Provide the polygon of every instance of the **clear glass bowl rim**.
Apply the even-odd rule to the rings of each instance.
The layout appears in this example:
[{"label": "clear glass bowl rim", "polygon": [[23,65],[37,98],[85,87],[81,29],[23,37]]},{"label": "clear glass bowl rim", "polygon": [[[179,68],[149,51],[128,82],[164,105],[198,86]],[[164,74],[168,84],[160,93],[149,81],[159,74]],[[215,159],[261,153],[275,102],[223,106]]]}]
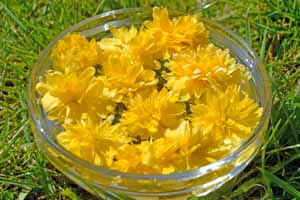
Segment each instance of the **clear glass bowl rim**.
[{"label": "clear glass bowl rim", "polygon": [[[271,97],[271,91],[270,82],[266,71],[255,52],[244,40],[231,30],[218,23],[212,21],[208,19],[203,18],[201,19],[204,23],[208,23],[228,33],[231,38],[233,38],[241,44],[251,55],[256,62],[256,68],[258,67],[259,74],[261,77],[263,89],[262,89],[264,100],[262,105],[263,109],[263,113],[260,121],[250,138],[246,141],[231,154],[226,157],[215,162],[195,169],[171,174],[153,174],[147,175],[141,174],[127,173],[113,170],[103,167],[94,165],[77,157],[66,150],[47,136],[47,132],[41,128],[37,128],[38,132],[47,144],[57,152],[61,154],[73,162],[97,174],[101,175],[117,176],[127,178],[145,180],[173,180],[195,178],[206,174],[211,169],[215,169],[223,166],[231,162],[235,158],[253,142],[258,134],[263,128],[270,114],[272,98]],[[36,73],[38,67],[42,62],[43,58],[47,55],[53,46],[68,33],[72,32],[82,26],[95,20],[114,15],[138,12],[149,11],[151,8],[126,8],[122,9],[109,11],[86,19],[72,26],[61,33],[43,50],[33,68],[32,69],[29,81],[27,102],[29,109],[29,115],[35,127],[36,126],[41,123],[38,118],[34,110],[34,106],[36,106],[35,91],[31,89],[34,88],[34,76]]]}]

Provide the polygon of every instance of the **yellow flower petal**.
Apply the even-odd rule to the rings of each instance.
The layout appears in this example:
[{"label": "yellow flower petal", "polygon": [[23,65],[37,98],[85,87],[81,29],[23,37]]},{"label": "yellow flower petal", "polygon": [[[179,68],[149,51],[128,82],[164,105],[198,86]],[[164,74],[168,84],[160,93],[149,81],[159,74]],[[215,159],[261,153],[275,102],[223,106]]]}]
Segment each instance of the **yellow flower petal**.
[{"label": "yellow flower petal", "polygon": [[131,134],[135,136],[140,134],[142,138],[157,137],[161,135],[162,131],[168,128],[173,129],[178,127],[181,118],[185,112],[185,108],[184,104],[171,102],[171,98],[166,89],[162,89],[159,93],[155,90],[147,96],[142,96],[138,94],[135,98],[131,100],[130,104],[128,106],[128,110],[124,112],[121,120],[121,124],[127,127]]},{"label": "yellow flower petal", "polygon": [[202,128],[205,134],[209,134],[211,136],[219,139],[223,141],[230,140],[238,145],[235,139],[230,139],[237,137],[240,141],[245,140],[249,137],[259,121],[261,115],[262,109],[255,102],[242,92],[239,86],[235,85],[231,85],[226,88],[225,92],[219,90],[214,93],[212,92],[208,93],[206,99],[206,103],[192,106],[192,110],[193,114],[191,119],[194,126],[198,126]]},{"label": "yellow flower petal", "polygon": [[106,120],[102,121],[98,124],[96,124],[90,119],[88,115],[84,114],[81,119],[81,121],[74,124],[65,124],[65,131],[61,132],[57,136],[58,143],[72,153],[79,157],[92,163],[102,165],[105,163],[109,163],[106,152],[112,149],[125,144],[129,143],[132,139],[127,136],[126,132],[121,130],[118,125],[112,125],[112,117],[108,117]]},{"label": "yellow flower petal", "polygon": [[245,67],[236,63],[235,59],[231,57],[228,50],[222,50],[211,44],[206,47],[200,47],[195,50],[194,49],[186,50],[174,55],[168,66],[171,71],[172,72],[163,74],[164,77],[167,81],[167,88],[171,89],[174,94],[183,100],[184,100],[188,97],[200,98],[205,91],[216,88],[222,89],[229,84],[240,84],[246,82],[249,78]]},{"label": "yellow flower petal", "polygon": [[143,69],[142,65],[134,60],[130,57],[125,55],[112,55],[108,57],[107,62],[103,66],[103,70],[104,74],[103,78],[105,86],[108,94],[112,95],[116,102],[122,101],[132,95],[139,90],[144,88],[151,87],[156,85],[157,81],[155,77],[155,73],[152,71]]},{"label": "yellow flower petal", "polygon": [[101,116],[105,116],[110,114],[114,111],[115,103],[108,97],[104,97],[104,84],[102,80],[94,77],[95,70],[92,66],[79,73],[74,72],[67,74],[57,71],[47,71],[45,77],[37,86],[37,90],[42,97],[41,102],[46,112],[48,112],[48,117],[53,120],[58,120],[64,122],[78,120],[83,113],[89,113],[91,117],[95,119],[95,120]]},{"label": "yellow flower petal", "polygon": [[170,57],[170,54],[176,52],[180,51],[180,50],[189,46],[193,46],[195,47],[199,45],[203,46],[207,45],[208,41],[208,32],[205,28],[202,22],[200,22],[196,16],[189,15],[172,20],[169,17],[168,10],[165,8],[159,8],[155,7],[153,10],[153,21],[148,21],[144,23],[148,30],[153,35],[156,46],[163,50],[164,54],[163,58],[167,58]]},{"label": "yellow flower petal", "polygon": [[67,74],[72,72],[76,72],[79,70],[83,70],[86,68],[95,66],[98,62],[98,55],[97,44],[95,40],[88,41],[88,40],[84,38],[81,34],[77,33],[73,33],[66,36],[58,42],[51,52],[51,56],[53,63],[54,68],[63,72]]}]

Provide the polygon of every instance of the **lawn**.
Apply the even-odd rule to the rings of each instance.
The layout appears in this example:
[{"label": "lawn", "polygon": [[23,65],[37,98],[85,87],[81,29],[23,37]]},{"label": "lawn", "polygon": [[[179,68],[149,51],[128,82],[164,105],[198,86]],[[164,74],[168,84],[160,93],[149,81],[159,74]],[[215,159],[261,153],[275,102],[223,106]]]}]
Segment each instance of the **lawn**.
[{"label": "lawn", "polygon": [[[0,143],[0,199],[8,200],[15,199],[97,199],[78,187],[55,169],[44,157],[36,146],[28,119],[28,109],[26,103],[26,88],[30,71],[37,59],[39,54],[55,36],[70,26],[86,18],[114,9],[129,7],[161,5],[188,11],[195,6],[200,6],[204,1],[183,0],[179,1],[171,0],[89,0],[85,1],[71,0],[55,0],[51,1],[41,0],[0,0]],[[228,191],[223,195],[222,199],[300,199],[300,89],[299,85],[300,75],[300,0],[270,0],[266,1],[254,0],[220,0],[218,1],[208,1],[212,4],[207,9],[198,9],[202,14],[231,28],[247,41],[256,51],[267,70],[272,83],[273,97],[272,113],[268,130],[260,152],[249,166],[238,178],[232,191]]]}]

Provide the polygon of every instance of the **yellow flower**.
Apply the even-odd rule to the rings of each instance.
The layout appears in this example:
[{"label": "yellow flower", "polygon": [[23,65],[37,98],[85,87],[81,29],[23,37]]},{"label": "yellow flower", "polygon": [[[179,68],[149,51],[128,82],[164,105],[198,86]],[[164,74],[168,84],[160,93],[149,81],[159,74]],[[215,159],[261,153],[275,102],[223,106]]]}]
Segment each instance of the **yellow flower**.
[{"label": "yellow flower", "polygon": [[97,44],[95,40],[88,41],[88,40],[84,38],[81,34],[77,33],[73,33],[66,36],[58,42],[56,46],[52,49],[51,56],[52,60],[54,69],[59,70],[68,74],[72,72],[75,72],[79,70],[84,70],[85,68],[92,67],[98,63],[98,55]]},{"label": "yellow flower", "polygon": [[[198,167],[207,165],[220,159],[227,155],[234,146],[226,145],[222,143],[223,141],[218,140],[211,134],[206,134],[201,127],[192,127],[192,123],[185,119],[176,130],[167,130],[165,133],[166,140],[171,144],[173,144],[180,152],[180,156],[178,156],[174,159],[177,161],[177,166],[174,162],[173,166],[175,166],[176,171],[181,171],[193,169]],[[176,154],[172,153],[168,153],[171,158],[173,154],[173,159]],[[172,163],[171,159],[168,163]]]},{"label": "yellow flower", "polygon": [[172,90],[174,96],[178,96],[181,100],[185,101],[194,97],[199,98],[207,89],[222,88],[230,83],[231,84],[240,84],[244,82],[248,79],[245,67],[239,64],[237,64],[235,59],[231,57],[228,50],[222,50],[211,44],[204,48],[199,47],[196,51],[192,49],[181,52],[173,56],[172,60],[169,62],[168,67],[171,72],[163,75],[166,80],[167,80],[166,87]]},{"label": "yellow flower", "polygon": [[205,140],[203,137],[201,144],[201,146],[191,153],[188,160],[190,169],[194,169],[203,166],[210,164],[227,156],[233,151],[236,146],[230,145],[225,145],[220,141],[219,141],[212,137],[205,137]]},{"label": "yellow flower", "polygon": [[[142,141],[140,144],[136,145],[138,150],[140,151],[140,164],[137,168],[136,170],[140,171],[140,169],[142,169],[141,173],[154,174],[159,174],[163,173],[166,174],[174,172],[180,160],[179,156],[181,156],[175,151],[177,150],[174,144],[173,144],[169,142],[163,138],[159,138],[159,139],[152,141]],[[162,149],[165,148],[167,149]]]},{"label": "yellow flower", "polygon": [[37,84],[37,89],[40,95],[42,96],[41,101],[43,107],[48,114],[48,118],[52,120],[57,120],[64,121],[69,118],[73,118],[77,119],[81,117],[80,106],[80,102],[92,79],[95,72],[95,68],[86,68],[82,73],[78,74],[74,72],[67,75],[61,72],[57,71],[48,71],[45,76],[44,80],[43,80]]},{"label": "yellow flower", "polygon": [[128,136],[126,129],[125,129],[118,124],[111,125],[113,121],[114,117],[110,116],[101,122],[97,125],[96,129],[94,129],[97,142],[99,143],[98,149],[107,149],[107,147],[114,146],[112,147],[120,146],[124,144],[128,144],[128,143],[132,142],[132,138]]},{"label": "yellow flower", "polygon": [[157,81],[155,77],[155,72],[151,70],[144,70],[142,66],[138,63],[137,63],[129,57],[125,55],[111,55],[107,58],[107,62],[103,66],[103,70],[104,74],[103,78],[106,89],[107,87],[106,95],[112,97],[116,102],[127,101],[125,98],[133,96],[137,91],[149,88],[156,87]]},{"label": "yellow flower", "polygon": [[152,174],[165,173],[163,174],[171,173],[175,171],[180,162],[179,162],[182,156],[176,151],[177,147],[175,145],[163,138],[158,139],[153,141],[143,141],[139,144],[126,144],[122,146],[116,151],[111,151],[114,155],[114,160],[112,161],[110,166],[114,169],[126,172],[140,173],[145,174]]},{"label": "yellow flower", "polygon": [[65,130],[57,135],[57,139],[59,144],[69,151],[75,155],[96,165],[106,165],[107,161],[105,152],[113,148],[115,148],[131,142],[131,138],[127,136],[126,132],[120,129],[119,125],[111,125],[113,117],[109,117],[105,120],[100,122],[99,124],[95,124],[87,115],[82,115],[81,121],[74,124],[68,124],[64,126]]},{"label": "yellow flower", "polygon": [[92,66],[79,73],[73,72],[69,74],[65,74],[61,72],[49,70],[46,74],[44,79],[36,85],[37,90],[41,96],[41,102],[43,107],[48,114],[48,118],[52,120],[58,120],[66,123],[81,118],[81,114],[86,112],[96,117],[96,115],[106,115],[113,112],[115,106],[114,102],[103,96],[101,92],[103,88],[103,83],[100,81],[94,78],[95,70]]},{"label": "yellow flower", "polygon": [[168,129],[165,134],[167,138],[174,142],[183,153],[183,154],[187,155],[193,151],[191,148],[194,147],[193,149],[199,148],[197,146],[201,144],[201,138],[202,138],[201,134],[197,133],[196,134],[191,131],[190,122],[186,120],[183,120],[176,130],[170,130]]},{"label": "yellow flower", "polygon": [[115,28],[111,26],[110,28],[110,32],[111,32],[114,38],[118,39],[124,44],[128,44],[137,36],[138,32],[136,28],[132,25],[129,30],[127,27]]},{"label": "yellow flower", "polygon": [[[111,26],[109,31],[113,34],[113,38],[104,38],[99,41],[98,44],[100,52],[102,58],[107,58],[111,55],[117,56],[126,55],[136,62],[143,66],[143,68],[147,69],[151,69],[155,68],[155,60],[161,58],[161,50],[155,46],[154,38],[151,33],[142,29],[138,32],[136,28],[132,25],[129,30],[127,27],[115,28]],[[106,61],[102,60],[102,63]]]},{"label": "yellow flower", "polygon": [[142,141],[141,144],[137,145],[138,150],[140,151],[141,159],[141,164],[148,166],[155,163],[152,161],[154,161],[153,146],[152,141],[148,142],[150,141]]},{"label": "yellow flower", "polygon": [[[167,137],[163,137],[156,139],[153,143],[154,156],[157,160],[161,159],[160,160],[170,164],[171,163],[175,161],[178,162],[178,157],[179,155],[177,150],[178,150],[177,140],[176,143],[175,141]],[[168,130],[170,131],[169,128]]]},{"label": "yellow flower", "polygon": [[173,20],[169,19],[169,16],[167,8],[159,8],[155,7],[153,10],[153,21],[146,21],[144,24],[148,31],[151,32],[155,39],[154,40],[157,44],[158,47],[162,49],[165,55],[164,57],[169,57],[171,53],[180,51],[183,48],[191,46],[206,45],[208,42],[208,32],[205,28],[202,22],[199,21],[195,15],[189,15],[177,18]]},{"label": "yellow flower", "polygon": [[[130,47],[129,45],[132,40],[136,37],[137,33],[137,29],[133,26],[132,25],[130,29],[127,29],[126,27],[116,28],[110,26],[110,31],[114,37],[110,38],[102,38],[97,44],[100,50],[101,57],[106,58],[113,54],[119,54],[117,55],[124,54],[128,54],[130,51]],[[102,60],[103,63],[106,60]]]},{"label": "yellow flower", "polygon": [[185,108],[184,104],[171,102],[171,98],[166,89],[162,89],[159,93],[156,89],[148,96],[142,96],[138,94],[133,98],[128,107],[128,111],[125,111],[121,119],[121,124],[128,127],[129,132],[134,136],[140,135],[143,138],[153,137],[155,138],[159,136],[166,128],[175,129],[180,124],[181,118],[185,112]]},{"label": "yellow flower", "polygon": [[102,164],[102,160],[101,160],[99,155],[96,153],[95,134],[94,136],[95,125],[93,124],[89,121],[85,122],[86,121],[82,121],[81,123],[65,126],[65,131],[61,132],[57,136],[58,143],[62,146],[67,150],[78,157],[87,161],[100,165]]},{"label": "yellow flower", "polygon": [[158,65],[159,61],[157,60],[163,59],[163,53],[162,49],[158,46],[153,35],[151,31],[149,31],[144,27],[142,27],[139,32],[135,39],[131,41],[130,46],[130,51],[133,56],[136,60],[142,64],[145,69],[157,69],[161,66]]},{"label": "yellow flower", "polygon": [[137,169],[137,167],[140,163],[141,162],[140,157],[140,152],[136,146],[134,145],[130,145],[126,144],[118,148],[118,152],[116,156],[115,155],[115,160],[112,162],[111,167],[113,169],[125,172],[131,171],[132,172]]},{"label": "yellow flower", "polygon": [[206,95],[206,100],[205,104],[199,104],[192,106],[192,115],[191,120],[193,125],[196,129],[202,129],[204,135],[209,135],[209,136],[221,141],[225,144],[236,146],[240,144],[242,140],[246,140],[252,133],[259,121],[261,116],[262,110],[255,101],[251,99],[245,94],[241,91],[240,86],[235,85],[231,85],[226,88],[225,92],[218,90],[214,93],[210,92]]},{"label": "yellow flower", "polygon": [[178,36],[176,37],[174,34],[174,40],[180,35],[182,38],[182,43],[186,46],[196,47],[199,46],[206,46],[208,43],[208,37],[209,33],[206,29],[203,23],[198,20],[198,16],[194,15],[187,15],[185,16],[181,16],[173,20],[173,24],[174,28],[173,33],[178,34]]},{"label": "yellow flower", "polygon": [[105,96],[105,86],[103,81],[100,76],[92,79],[89,84],[80,103],[80,107],[82,108],[82,113],[88,113],[89,117],[95,121],[95,122],[102,119],[106,118],[110,114],[114,113],[116,107],[116,103],[114,102],[112,98]]},{"label": "yellow flower", "polygon": [[165,134],[167,139],[171,140],[178,147],[185,158],[186,164],[186,169],[190,169],[190,154],[197,150],[198,148],[202,146],[203,135],[202,135],[200,131],[196,132],[193,132],[191,128],[190,122],[186,120],[185,120],[183,121],[182,121],[178,128],[174,130],[167,130]]},{"label": "yellow flower", "polygon": [[180,150],[176,142],[168,138],[163,137],[156,139],[153,143],[153,152],[155,160],[156,161],[150,164],[153,166],[158,166],[155,168],[158,168],[160,173],[164,174],[168,174],[172,173],[176,171],[180,171],[185,169],[184,161],[185,163],[186,159],[182,155],[179,150]]}]

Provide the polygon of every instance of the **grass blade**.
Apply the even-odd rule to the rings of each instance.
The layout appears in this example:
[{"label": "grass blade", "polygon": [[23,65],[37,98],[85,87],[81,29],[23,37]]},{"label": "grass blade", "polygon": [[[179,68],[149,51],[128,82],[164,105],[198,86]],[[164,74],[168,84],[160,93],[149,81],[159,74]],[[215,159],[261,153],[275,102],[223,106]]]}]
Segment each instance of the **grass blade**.
[{"label": "grass blade", "polygon": [[15,22],[24,32],[27,32],[27,28],[26,27],[16,16],[9,8],[0,1],[0,7],[1,5],[6,12]]},{"label": "grass blade", "polygon": [[300,191],[299,191],[296,189],[290,184],[286,181],[285,181],[273,174],[268,171],[264,171],[263,173],[266,178],[271,182],[269,183],[272,183],[276,185],[286,191],[290,194],[298,199],[300,198]]}]

